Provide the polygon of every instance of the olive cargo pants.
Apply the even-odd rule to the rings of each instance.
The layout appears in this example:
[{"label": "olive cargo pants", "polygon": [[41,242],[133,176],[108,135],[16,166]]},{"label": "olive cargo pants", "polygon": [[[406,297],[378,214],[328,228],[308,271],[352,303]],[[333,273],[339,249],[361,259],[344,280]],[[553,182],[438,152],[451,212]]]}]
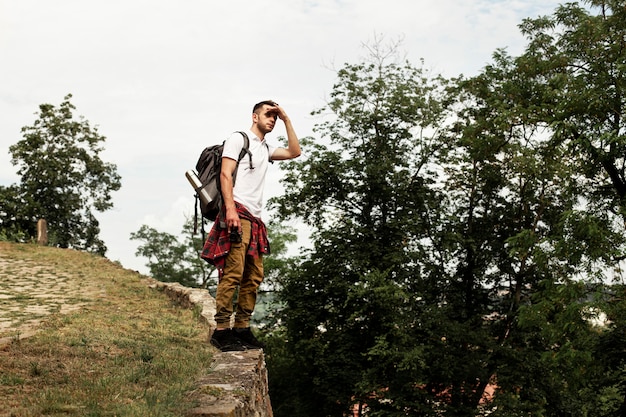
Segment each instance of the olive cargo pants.
[{"label": "olive cargo pants", "polygon": [[233,309],[233,298],[238,287],[238,297],[234,323],[234,328],[244,328],[249,327],[250,319],[255,307],[258,289],[264,277],[263,260],[261,254],[256,258],[246,255],[251,238],[251,221],[241,219],[242,231],[242,243],[231,243],[231,248],[226,258],[224,269],[218,283],[216,298],[216,313],[215,318],[218,328],[230,328]]}]

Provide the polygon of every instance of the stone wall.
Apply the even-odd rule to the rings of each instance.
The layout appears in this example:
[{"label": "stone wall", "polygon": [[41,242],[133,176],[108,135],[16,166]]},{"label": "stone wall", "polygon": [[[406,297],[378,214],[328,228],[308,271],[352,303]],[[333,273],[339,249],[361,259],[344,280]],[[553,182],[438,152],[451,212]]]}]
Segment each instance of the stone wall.
[{"label": "stone wall", "polygon": [[[268,388],[268,380],[263,351],[259,350],[250,350],[242,352],[220,352],[216,350],[211,368],[211,372],[197,380],[196,388],[191,394],[194,400],[198,402],[198,406],[187,413],[187,417],[273,417]],[[197,310],[200,317],[207,325],[209,340],[216,327],[214,319],[215,309],[215,300],[206,290],[196,289],[185,287],[178,283],[165,283],[150,279],[149,287],[162,291],[181,306]]]}]

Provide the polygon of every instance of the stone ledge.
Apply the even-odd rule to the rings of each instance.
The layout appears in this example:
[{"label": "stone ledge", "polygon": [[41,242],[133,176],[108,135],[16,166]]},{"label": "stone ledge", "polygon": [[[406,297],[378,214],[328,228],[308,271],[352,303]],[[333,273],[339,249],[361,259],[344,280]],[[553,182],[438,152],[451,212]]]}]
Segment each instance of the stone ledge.
[{"label": "stone ledge", "polygon": [[[198,406],[188,411],[187,417],[273,417],[273,413],[268,390],[268,375],[262,350],[250,350],[242,352],[215,352],[210,374],[201,377],[196,383],[196,387],[190,394],[191,398],[198,403]],[[178,283],[167,283],[150,279],[148,283],[150,287],[164,292],[173,300],[185,308],[198,308],[200,316],[209,329],[207,343],[216,327],[216,323],[214,319],[215,309],[215,299],[205,290],[186,287]]]},{"label": "stone ledge", "polygon": [[198,380],[198,387],[191,395],[200,405],[187,413],[187,417],[271,417],[273,414],[267,390],[267,374],[262,350],[251,350],[242,352],[217,353],[213,365],[212,372]]}]

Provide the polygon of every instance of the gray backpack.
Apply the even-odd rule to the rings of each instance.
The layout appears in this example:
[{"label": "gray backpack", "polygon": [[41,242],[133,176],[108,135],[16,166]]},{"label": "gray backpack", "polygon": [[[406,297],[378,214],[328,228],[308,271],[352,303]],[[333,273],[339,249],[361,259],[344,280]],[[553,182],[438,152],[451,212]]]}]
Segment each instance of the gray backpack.
[{"label": "gray backpack", "polygon": [[[195,224],[197,228],[198,211],[198,207],[203,218],[214,221],[223,207],[223,198],[221,192],[220,179],[222,156],[224,143],[207,147],[202,152],[195,167],[196,171],[190,170],[186,172],[186,176],[194,189],[196,202],[195,207]],[[244,144],[237,161],[237,167],[242,158],[247,154],[250,162],[250,169],[254,169],[252,162],[252,155],[249,149],[249,139],[246,133],[240,131],[244,140]],[[237,169],[234,170],[233,177],[233,186],[236,179]]]}]

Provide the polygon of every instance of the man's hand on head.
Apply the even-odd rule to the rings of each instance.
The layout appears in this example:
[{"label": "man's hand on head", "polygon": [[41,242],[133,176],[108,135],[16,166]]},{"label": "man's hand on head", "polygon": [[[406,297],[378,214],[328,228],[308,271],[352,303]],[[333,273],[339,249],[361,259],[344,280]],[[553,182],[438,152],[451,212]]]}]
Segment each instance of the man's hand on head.
[{"label": "man's hand on head", "polygon": [[276,115],[279,119],[283,120],[283,121],[287,119],[288,117],[286,113],[283,108],[276,104],[276,105],[272,107],[269,111],[271,113]]}]

